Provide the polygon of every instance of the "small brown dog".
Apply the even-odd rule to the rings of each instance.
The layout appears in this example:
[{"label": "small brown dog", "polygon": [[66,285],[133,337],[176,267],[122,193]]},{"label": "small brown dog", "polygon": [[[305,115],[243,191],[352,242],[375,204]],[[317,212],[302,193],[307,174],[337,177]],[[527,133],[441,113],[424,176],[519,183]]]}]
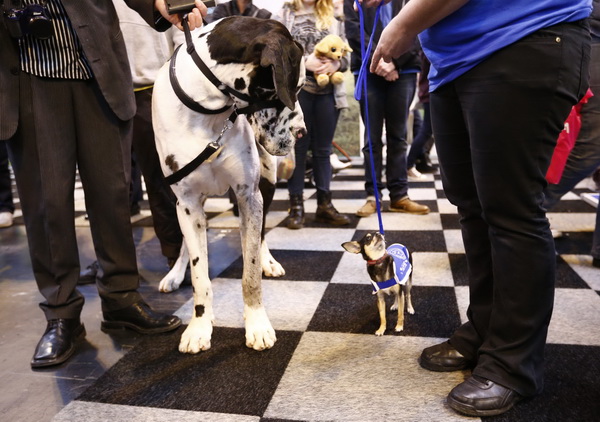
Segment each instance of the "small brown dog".
[{"label": "small brown dog", "polygon": [[341,246],[348,252],[362,255],[367,262],[367,271],[371,278],[374,290],[373,294],[377,294],[380,326],[374,335],[382,336],[386,329],[385,295],[394,295],[394,302],[390,309],[399,311],[395,332],[401,332],[404,327],[404,309],[406,300],[406,309],[409,314],[414,314],[411,298],[412,276],[412,258],[405,246],[398,244],[393,244],[387,249],[384,236],[378,232],[372,232],[365,235],[361,240],[345,242]]}]

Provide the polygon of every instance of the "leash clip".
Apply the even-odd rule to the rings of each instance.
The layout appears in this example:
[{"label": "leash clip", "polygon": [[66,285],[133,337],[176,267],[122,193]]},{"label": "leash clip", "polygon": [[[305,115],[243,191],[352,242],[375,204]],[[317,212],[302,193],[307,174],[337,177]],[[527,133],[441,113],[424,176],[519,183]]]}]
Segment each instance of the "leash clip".
[{"label": "leash clip", "polygon": [[213,145],[213,144],[218,147],[217,148],[221,146],[220,142],[222,138],[227,131],[233,127],[233,122],[228,118],[224,120],[224,125],[221,131],[216,140],[210,143],[209,145]]}]

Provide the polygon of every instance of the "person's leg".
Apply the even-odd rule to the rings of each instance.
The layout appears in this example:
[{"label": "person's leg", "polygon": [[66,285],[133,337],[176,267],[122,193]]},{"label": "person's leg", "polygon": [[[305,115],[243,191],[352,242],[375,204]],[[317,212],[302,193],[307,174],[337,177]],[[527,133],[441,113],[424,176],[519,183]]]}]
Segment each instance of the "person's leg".
[{"label": "person's leg", "polygon": [[313,134],[311,138],[311,146],[313,161],[313,172],[315,185],[317,189],[317,203],[318,205],[315,216],[315,220],[322,223],[336,225],[345,225],[349,223],[349,217],[339,214],[331,202],[331,196],[330,185],[332,174],[330,157],[332,148],[332,143],[339,111],[335,108],[334,95],[316,95],[314,102],[314,119]]},{"label": "person's leg", "polygon": [[[541,392],[543,373],[543,353],[553,305],[555,256],[554,245],[543,205],[545,176],[558,134],[571,107],[583,94],[586,86],[587,58],[584,53],[586,29],[576,24],[565,24],[541,30],[500,51],[455,81],[445,92],[454,89],[463,111],[469,138],[468,155],[464,140],[457,145],[446,121],[440,121],[437,114],[440,110],[439,95],[432,95],[433,122],[445,189],[449,199],[459,207],[466,253],[470,265],[474,256],[481,255],[484,265],[474,269],[470,267],[470,294],[469,321],[483,341],[478,351],[477,365],[472,375],[482,377],[514,390],[525,397]],[[461,329],[450,339],[459,349]],[[462,192],[471,190],[472,194],[465,196]]]},{"label": "person's leg", "polygon": [[593,259],[593,266],[600,267],[600,203],[597,207],[596,216],[595,229],[593,235],[593,242],[592,244],[591,255]]},{"label": "person's leg", "polygon": [[95,252],[103,272],[97,283],[104,311],[116,310],[130,306],[141,299],[138,292],[139,278],[129,210],[129,200],[131,152],[131,121],[122,122],[112,113],[94,82],[79,83],[73,93],[78,166],[85,195],[86,208],[89,218]]},{"label": "person's leg", "polygon": [[144,178],[155,231],[160,243],[162,254],[170,261],[174,262],[179,255],[183,239],[176,212],[176,199],[170,187],[166,182],[163,175],[156,147],[152,122],[151,108],[152,90],[148,89],[136,93],[137,112],[133,122],[133,149],[137,157],[137,161]]},{"label": "person's leg", "polygon": [[568,157],[560,182],[556,184],[549,184],[545,191],[545,197],[544,206],[549,210],[559,201],[562,196],[574,188],[580,181],[589,176],[600,166],[600,39],[596,39],[592,44],[590,59],[590,88],[595,95],[588,100],[581,108],[581,129],[574,146]]},{"label": "person's leg", "polygon": [[33,273],[44,300],[40,305],[47,320],[62,319],[78,319],[85,299],[76,289],[79,273],[79,260],[74,222],[74,186],[76,167],[76,148],[71,97],[73,82],[38,78],[22,73],[20,79],[20,117],[18,132],[7,144],[17,184],[27,234]]},{"label": "person's leg", "polygon": [[0,212],[7,212],[14,213],[15,208],[14,205],[12,193],[11,180],[9,167],[9,163],[7,147],[5,142],[0,141]]},{"label": "person's leg", "polygon": [[386,182],[390,195],[391,202],[395,202],[408,195],[407,162],[407,154],[408,144],[406,139],[407,131],[407,120],[410,110],[410,106],[416,90],[416,74],[401,74],[398,80],[387,84],[384,106],[385,112],[386,142]]},{"label": "person's leg", "polygon": [[367,78],[367,92],[366,101],[368,105],[368,110],[366,109],[364,99],[360,102],[360,106],[362,121],[365,126],[364,143],[362,150],[364,159],[365,179],[365,191],[369,197],[374,197],[375,193],[375,189],[372,176],[374,167],[375,177],[377,181],[377,188],[378,194],[381,199],[384,186],[382,182],[383,156],[383,142],[382,138],[385,112],[385,103],[380,100],[386,96],[386,81],[382,78],[378,76],[369,74]]},{"label": "person's leg", "polygon": [[431,139],[432,133],[430,111],[430,106],[428,102],[427,103],[423,103],[424,117],[419,131],[414,138],[407,157],[407,168],[409,169],[415,166],[417,159],[425,153],[425,146],[428,140]]}]

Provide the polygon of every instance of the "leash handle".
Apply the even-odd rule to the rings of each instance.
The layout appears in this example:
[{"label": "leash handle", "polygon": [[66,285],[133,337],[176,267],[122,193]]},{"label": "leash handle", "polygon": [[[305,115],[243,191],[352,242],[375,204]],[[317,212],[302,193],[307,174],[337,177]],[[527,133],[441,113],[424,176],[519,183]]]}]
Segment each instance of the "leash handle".
[{"label": "leash handle", "polygon": [[381,207],[381,201],[378,189],[372,147],[372,141],[370,135],[370,125],[368,109],[367,81],[368,71],[367,67],[369,62],[370,53],[372,49],[373,39],[372,35],[376,28],[379,18],[380,12],[383,2],[377,7],[373,25],[372,33],[369,42],[368,46],[365,50],[364,25],[364,16],[362,6],[357,0],[355,0],[359,16],[361,40],[361,53],[362,61],[361,66],[357,80],[355,94],[355,100],[360,101],[364,96],[365,124],[365,129],[369,151],[370,165],[371,175],[375,198],[379,225],[379,232],[384,235]]}]

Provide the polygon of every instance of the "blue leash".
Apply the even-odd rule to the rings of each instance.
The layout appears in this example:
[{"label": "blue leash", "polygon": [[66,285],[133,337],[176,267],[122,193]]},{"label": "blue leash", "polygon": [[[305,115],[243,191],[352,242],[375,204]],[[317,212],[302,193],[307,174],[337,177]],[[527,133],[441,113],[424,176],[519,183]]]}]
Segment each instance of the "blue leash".
[{"label": "blue leash", "polygon": [[[372,49],[373,37],[371,37],[367,48],[365,52],[364,25],[364,17],[362,7],[358,0],[355,0],[359,16],[361,39],[361,53],[362,61],[361,66],[357,80],[354,97],[359,102],[364,96],[365,124],[365,129],[367,136],[369,150],[371,169],[371,174],[376,202],[376,206],[379,224],[379,232],[384,236],[384,232],[381,211],[381,202],[378,190],[372,147],[372,143],[370,135],[370,129],[368,107],[367,82],[367,77],[369,70],[367,69],[370,53]],[[379,19],[380,10],[383,4],[382,2],[377,8],[373,26],[373,32],[374,32]]]}]

